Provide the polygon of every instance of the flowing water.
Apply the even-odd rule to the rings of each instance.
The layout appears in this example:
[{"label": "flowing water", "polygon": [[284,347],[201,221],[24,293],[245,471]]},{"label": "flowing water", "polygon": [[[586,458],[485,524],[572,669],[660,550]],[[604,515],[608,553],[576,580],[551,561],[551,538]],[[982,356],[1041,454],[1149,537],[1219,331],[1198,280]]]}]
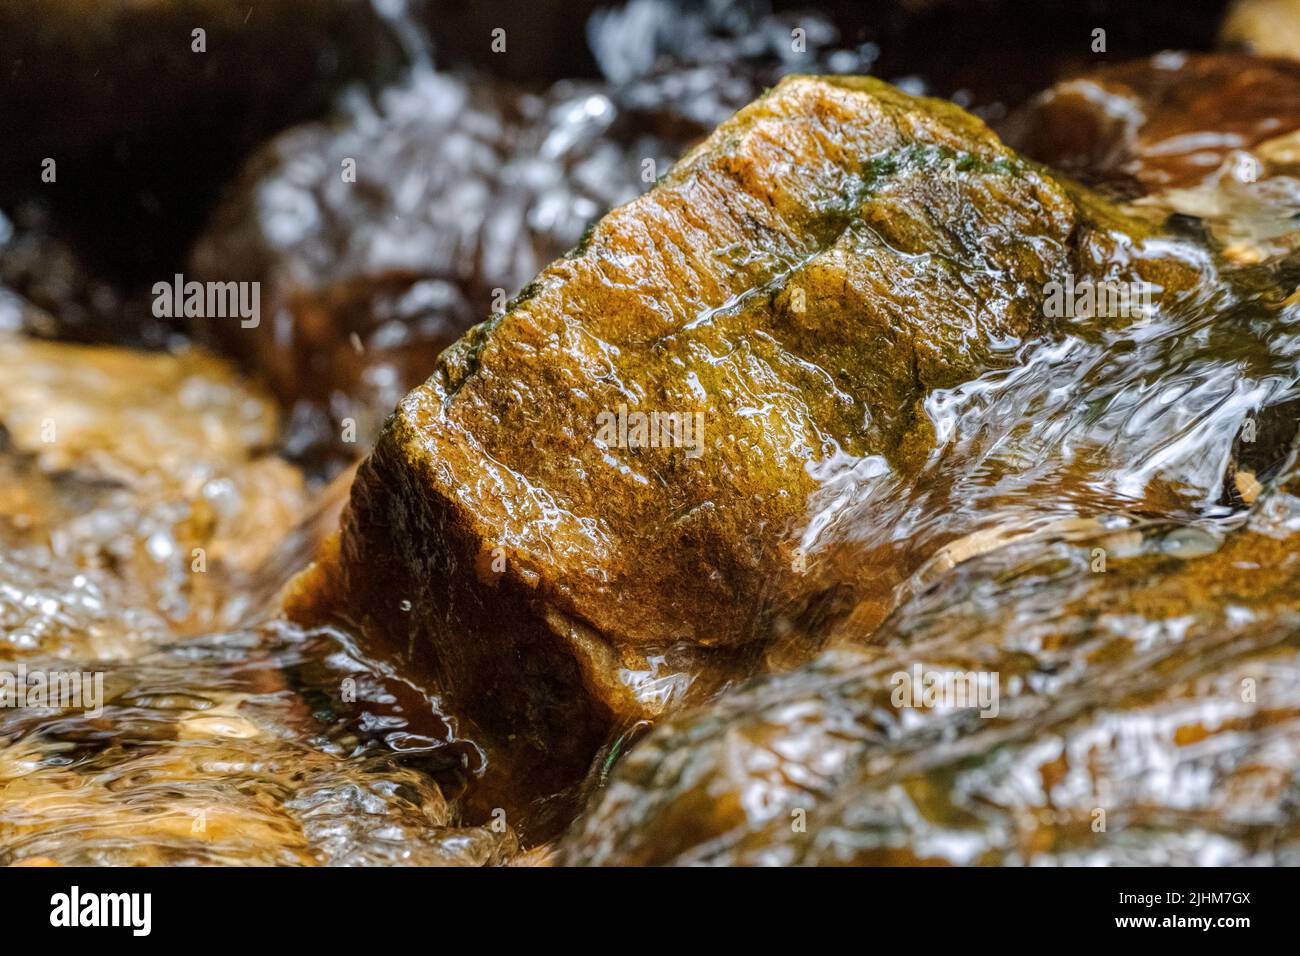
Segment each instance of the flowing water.
[{"label": "flowing water", "polygon": [[[1048,339],[1009,344],[999,369],[925,399],[936,446],[919,468],[903,472],[877,457],[837,456],[821,464],[800,542],[814,574],[841,575],[848,560],[878,583],[816,661],[775,659],[775,674],[656,728],[630,727],[583,789],[603,787],[558,852],[569,862],[1295,862],[1300,751],[1300,515],[1289,458],[1300,399],[1300,261],[1285,257],[1246,267],[1229,264],[1194,230],[1109,253],[1117,276],[1140,251],[1183,263],[1195,282],[1126,319],[1076,315]],[[102,706],[0,708],[0,863],[491,864],[516,858],[521,844],[509,826],[463,808],[489,756],[459,734],[435,694],[337,628],[300,626],[276,616],[274,595],[327,544],[348,479],[311,495],[264,460],[265,437],[240,437],[228,460],[202,461],[188,480],[154,485],[120,437],[141,424],[171,434],[215,435],[209,398],[156,423],[148,390],[114,396],[115,428],[95,431],[76,461],[51,461],[12,418],[24,399],[7,392],[0,437],[0,661],[6,669],[102,675]],[[889,707],[893,676],[917,663],[1000,675],[998,714]],[[208,591],[174,583],[198,541],[226,562]],[[591,115],[549,110],[545,142],[590,136]],[[375,0],[420,63],[423,43],[400,3]],[[92,422],[104,400],[70,387],[62,392],[73,417]],[[13,363],[95,367],[99,357],[54,351]],[[262,527],[265,549],[244,556],[219,543],[249,536]],[[790,810],[808,812],[816,841],[794,839]],[[564,196],[577,172],[561,160],[550,171]],[[254,460],[267,474],[248,484],[234,478]],[[247,408],[236,386],[220,385],[231,409]],[[600,53],[616,47],[605,23]]]}]

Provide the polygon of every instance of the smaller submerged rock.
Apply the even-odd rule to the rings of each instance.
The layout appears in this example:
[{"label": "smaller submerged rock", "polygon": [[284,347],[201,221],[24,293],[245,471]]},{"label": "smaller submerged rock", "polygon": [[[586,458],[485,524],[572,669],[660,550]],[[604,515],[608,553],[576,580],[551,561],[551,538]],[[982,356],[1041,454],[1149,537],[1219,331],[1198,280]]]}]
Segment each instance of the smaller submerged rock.
[{"label": "smaller submerged rock", "polygon": [[770,677],[657,727],[617,765],[586,815],[560,845],[557,861],[572,865],[759,864],[806,865],[1031,864],[1114,865],[1294,864],[1300,857],[1293,779],[1300,762],[1300,687],[1295,623],[1300,612],[1300,505],[1293,480],[1261,497],[1245,526],[1221,536],[1190,526],[1130,528],[1016,543],[962,565],[897,611],[868,648],[839,648],[788,674]]},{"label": "smaller submerged rock", "polygon": [[1295,218],[1300,211],[1300,61],[1240,54],[1169,53],[1081,74],[1042,93],[1005,125],[1009,142],[1032,157],[1131,200],[1155,214],[1175,214],[1200,222],[1232,262],[1249,265],[1300,248]]},{"label": "smaller submerged rock", "polygon": [[246,386],[221,360],[194,350],[175,355],[47,342],[5,333],[0,339],[0,558],[13,571],[5,575],[0,655],[129,656],[164,633],[194,633],[222,622],[232,623],[251,610],[240,595],[249,578],[305,513],[306,496],[302,473],[270,452],[278,433],[278,412],[264,396]]}]

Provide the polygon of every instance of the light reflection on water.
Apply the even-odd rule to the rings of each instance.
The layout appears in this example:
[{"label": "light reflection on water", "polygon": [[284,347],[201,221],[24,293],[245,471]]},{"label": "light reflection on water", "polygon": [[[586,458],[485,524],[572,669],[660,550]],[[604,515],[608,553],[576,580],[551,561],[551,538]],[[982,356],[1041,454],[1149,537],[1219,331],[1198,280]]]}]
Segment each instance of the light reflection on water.
[{"label": "light reflection on water", "polygon": [[[918,472],[899,474],[881,456],[837,457],[821,464],[802,549],[829,574],[868,553],[884,586],[879,632],[843,633],[828,654],[658,727],[613,768],[591,814],[560,849],[567,861],[854,862],[1297,862],[1294,769],[1300,761],[1300,657],[1296,657],[1298,509],[1287,491],[1268,491],[1249,509],[1235,474],[1268,484],[1281,468],[1292,433],[1266,424],[1294,418],[1300,355],[1292,262],[1222,275],[1198,245],[1166,238],[1161,253],[1190,263],[1204,280],[1190,293],[1131,323],[1076,320],[1051,338],[1027,343],[1007,366],[926,398],[937,444]],[[125,603],[111,583],[24,543],[0,553],[0,598],[6,662],[104,672],[109,704],[97,718],[71,711],[0,710],[0,863],[481,864],[507,861],[519,848],[511,831],[465,825],[458,802],[487,758],[440,713],[438,700],[338,631],[264,619],[275,593],[315,552],[338,510],[329,506],[250,576],[230,581],[236,613],[212,615],[219,632],[189,640],[163,615]],[[889,705],[889,676],[914,660],[1002,674],[1003,698],[996,720],[940,710],[900,713]],[[585,96],[551,110],[540,153],[557,154],[609,123],[604,101]],[[795,839],[789,809],[809,810],[816,840]],[[580,223],[543,221],[538,232],[575,233]],[[108,525],[85,532],[93,544],[122,533]],[[1241,441],[1248,421],[1265,436],[1250,448]],[[1099,546],[1111,562],[1102,574],[1090,567]],[[105,489],[77,490],[75,510]],[[685,839],[704,831],[717,835],[707,846]],[[3,460],[27,480],[23,461]]]}]

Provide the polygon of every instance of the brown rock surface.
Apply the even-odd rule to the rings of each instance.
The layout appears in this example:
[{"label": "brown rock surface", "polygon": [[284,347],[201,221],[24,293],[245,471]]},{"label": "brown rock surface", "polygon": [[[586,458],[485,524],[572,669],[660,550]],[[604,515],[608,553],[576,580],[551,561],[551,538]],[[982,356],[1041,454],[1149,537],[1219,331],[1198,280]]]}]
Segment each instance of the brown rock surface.
[{"label": "brown rock surface", "polygon": [[[1105,268],[1112,276],[1151,281],[1172,297],[1195,276],[1178,260],[1112,250],[1141,239],[1144,231],[1016,157],[979,121],[944,102],[915,99],[874,80],[791,78],[718,129],[650,193],[604,218],[574,252],[545,270],[506,313],[478,327],[442,356],[433,377],[402,402],[354,485],[338,567],[324,570],[294,611],[338,616],[419,667],[500,764],[533,794],[552,793],[572,781],[613,727],[665,712],[765,666],[764,657],[804,658],[839,627],[862,637],[880,620],[899,572],[883,573],[852,549],[809,573],[799,543],[812,521],[808,503],[833,463],[848,460],[903,476],[915,471],[935,446],[934,424],[920,404],[929,393],[1011,365],[1021,342],[1051,329],[1043,309],[1046,285],[1063,274]],[[603,416],[641,410],[702,417],[702,429],[654,448],[598,431]],[[333,587],[332,607],[313,606]]]}]

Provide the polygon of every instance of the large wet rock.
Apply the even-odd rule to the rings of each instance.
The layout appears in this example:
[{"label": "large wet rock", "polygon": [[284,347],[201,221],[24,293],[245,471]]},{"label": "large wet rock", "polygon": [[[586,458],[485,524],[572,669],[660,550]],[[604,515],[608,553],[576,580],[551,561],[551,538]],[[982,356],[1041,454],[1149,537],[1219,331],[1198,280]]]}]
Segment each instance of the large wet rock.
[{"label": "large wet rock", "polygon": [[[1172,303],[1198,274],[1181,256],[1146,247],[1143,230],[1017,158],[979,121],[946,103],[915,99],[874,80],[793,78],[722,126],[647,195],[604,218],[574,252],[545,270],[506,313],[478,327],[442,356],[432,378],[402,402],[355,483],[338,565],[325,565],[292,610],[333,614],[391,648],[438,689],[502,768],[533,795],[569,784],[613,728],[703,698],[756,669],[806,658],[834,632],[864,638],[889,609],[891,590],[907,573],[846,543],[821,567],[805,561],[804,543],[818,532],[813,496],[849,479],[916,474],[939,438],[925,398],[994,369],[1011,369],[1022,342],[1053,329],[1044,300],[1053,278],[1105,269],[1111,277],[1150,281]],[[682,416],[662,442],[619,429],[619,416],[654,411]]]},{"label": "large wet rock", "polygon": [[[1300,759],[1300,685],[1294,680],[1300,516],[1293,451],[1300,366],[1295,256],[1273,264],[1207,278],[1226,292],[1106,334],[1094,358],[1078,321],[1061,341],[1031,348],[1011,375],[990,374],[934,403],[948,436],[910,493],[894,484],[866,488],[848,526],[857,538],[871,540],[899,509],[915,517],[908,531],[932,557],[901,590],[909,596],[865,646],[842,646],[791,672],[766,678],[619,743],[632,751],[607,775],[586,816],[561,843],[556,860],[570,864],[1259,864],[1294,862],[1300,852],[1292,782]],[[1182,510],[1150,493],[1143,502],[1095,496],[1084,511],[1071,509],[1083,487],[1109,485],[1116,492],[1161,470],[1160,485],[1210,488],[1227,463],[1230,492]],[[957,528],[976,512],[980,529],[935,551],[932,526]],[[1023,494],[1032,488],[1045,508],[1038,523]]]}]

